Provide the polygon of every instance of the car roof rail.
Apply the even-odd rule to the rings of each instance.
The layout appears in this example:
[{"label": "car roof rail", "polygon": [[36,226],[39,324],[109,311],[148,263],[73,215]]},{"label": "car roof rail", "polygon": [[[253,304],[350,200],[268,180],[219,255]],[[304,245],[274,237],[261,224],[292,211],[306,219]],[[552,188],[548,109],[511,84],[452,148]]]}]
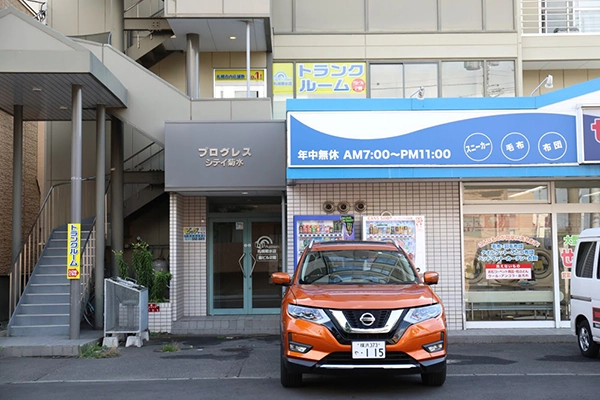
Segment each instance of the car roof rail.
[{"label": "car roof rail", "polygon": [[380,240],[383,242],[391,243],[394,244],[400,251],[400,246],[397,240],[393,238],[384,238]]}]

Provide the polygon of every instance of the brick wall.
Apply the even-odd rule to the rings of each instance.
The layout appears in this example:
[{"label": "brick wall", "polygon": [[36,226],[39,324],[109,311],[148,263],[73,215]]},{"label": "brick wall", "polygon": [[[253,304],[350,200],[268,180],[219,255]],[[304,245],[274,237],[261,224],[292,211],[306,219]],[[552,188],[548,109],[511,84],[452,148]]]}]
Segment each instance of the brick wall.
[{"label": "brick wall", "polygon": [[[13,119],[11,115],[0,111],[0,275],[8,275],[11,269],[12,247],[12,222],[13,212],[12,208],[13,188]],[[40,205],[40,193],[37,182],[37,166],[38,122],[25,122],[23,130],[23,145],[24,149],[23,160],[23,211],[22,226],[23,238],[27,234],[32,225]]]}]

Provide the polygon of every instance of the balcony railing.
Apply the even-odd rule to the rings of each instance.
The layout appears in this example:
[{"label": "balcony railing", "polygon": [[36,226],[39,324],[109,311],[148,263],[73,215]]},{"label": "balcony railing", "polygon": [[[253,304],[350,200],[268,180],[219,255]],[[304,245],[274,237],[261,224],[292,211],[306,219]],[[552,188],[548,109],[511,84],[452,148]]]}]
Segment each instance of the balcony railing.
[{"label": "balcony railing", "polygon": [[600,33],[600,0],[521,0],[521,21],[523,34],[548,34],[571,33]]}]

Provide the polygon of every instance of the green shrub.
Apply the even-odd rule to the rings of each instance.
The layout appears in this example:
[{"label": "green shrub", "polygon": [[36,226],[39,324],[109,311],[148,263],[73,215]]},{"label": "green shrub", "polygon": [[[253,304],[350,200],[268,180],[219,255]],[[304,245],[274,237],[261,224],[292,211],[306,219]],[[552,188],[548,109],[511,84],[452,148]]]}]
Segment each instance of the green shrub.
[{"label": "green shrub", "polygon": [[[168,285],[171,278],[171,273],[164,271],[155,272],[153,266],[153,256],[149,249],[149,245],[145,241],[140,241],[132,244],[132,257],[131,262],[135,276],[134,278],[138,284],[148,289],[149,302],[162,302],[166,301]],[[118,265],[120,278],[125,279],[129,278],[129,265],[123,260],[123,251],[113,251]]]}]

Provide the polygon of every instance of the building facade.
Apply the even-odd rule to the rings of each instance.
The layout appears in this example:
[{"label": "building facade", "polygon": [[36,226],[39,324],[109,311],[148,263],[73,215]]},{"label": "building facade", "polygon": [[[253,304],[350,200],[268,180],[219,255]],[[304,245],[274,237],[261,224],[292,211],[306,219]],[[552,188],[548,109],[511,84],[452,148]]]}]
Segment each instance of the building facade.
[{"label": "building facade", "polygon": [[[295,258],[308,239],[329,240],[348,223],[354,238],[406,235],[405,246],[414,248],[418,267],[442,273],[437,290],[445,302],[450,329],[497,327],[555,327],[568,325],[568,257],[579,230],[600,224],[600,185],[594,144],[582,145],[596,114],[594,106],[600,67],[597,37],[600,33],[598,1],[554,2],[548,4],[526,0],[346,0],[164,1],[70,1],[48,1],[44,24],[95,55],[127,90],[127,106],[111,108],[107,129],[123,124],[123,230],[119,238],[126,258],[137,239],[149,243],[155,259],[167,259],[172,276],[169,314],[160,329],[189,333],[196,325],[179,322],[215,316],[277,314],[281,292],[268,281],[272,271],[293,271]],[[71,123],[68,118],[47,123],[44,153],[47,159],[43,187],[69,179]],[[96,122],[91,118],[83,120],[83,177],[96,176]],[[94,202],[83,200],[84,217],[94,213]],[[108,236],[107,249],[119,249],[119,244]],[[107,143],[114,156],[116,136],[111,135]],[[331,150],[346,149],[332,160]],[[94,199],[93,186],[83,192]],[[406,151],[400,159],[394,148]]]}]

